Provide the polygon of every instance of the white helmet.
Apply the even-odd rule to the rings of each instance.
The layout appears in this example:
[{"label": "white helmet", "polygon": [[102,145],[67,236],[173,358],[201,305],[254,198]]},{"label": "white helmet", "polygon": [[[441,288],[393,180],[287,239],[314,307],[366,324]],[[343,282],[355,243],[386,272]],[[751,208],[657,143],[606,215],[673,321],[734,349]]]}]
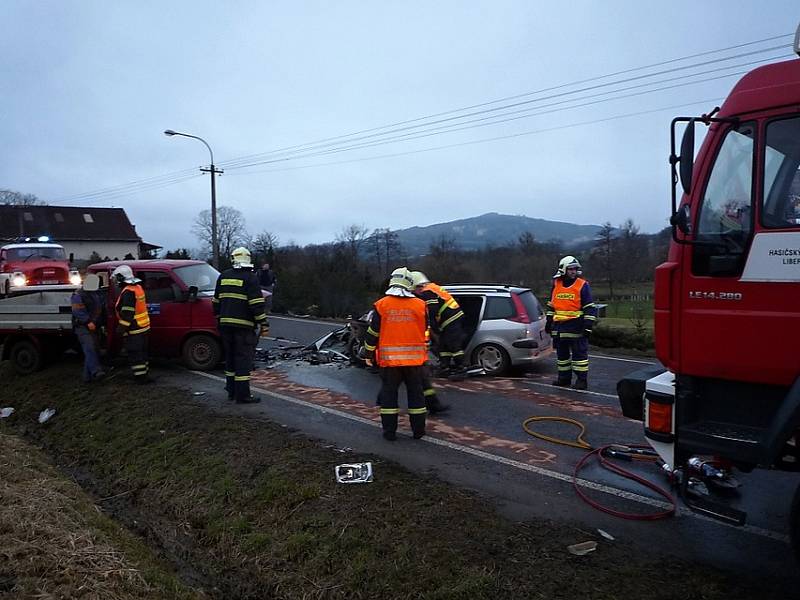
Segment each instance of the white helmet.
[{"label": "white helmet", "polygon": [[413,282],[413,286],[416,287],[423,285],[430,282],[430,281],[424,273],[420,271],[413,271],[409,273]]},{"label": "white helmet", "polygon": [[401,267],[394,270],[391,274],[389,284],[390,287],[399,287],[409,291],[413,290],[414,282],[410,273],[406,267]]},{"label": "white helmet", "polygon": [[251,255],[250,251],[244,247],[238,247],[233,251],[231,256],[232,262],[234,267],[252,268]]},{"label": "white helmet", "polygon": [[567,268],[574,267],[578,269],[577,274],[580,275],[582,274],[580,262],[573,256],[569,255],[564,257],[559,261],[558,266],[557,272],[553,276],[554,280],[556,278],[563,277],[566,273]]},{"label": "white helmet", "polygon": [[126,265],[121,265],[116,267],[112,273],[111,276],[119,282],[129,283],[130,284],[137,283],[142,280],[140,280],[135,277],[132,270],[130,266]]}]

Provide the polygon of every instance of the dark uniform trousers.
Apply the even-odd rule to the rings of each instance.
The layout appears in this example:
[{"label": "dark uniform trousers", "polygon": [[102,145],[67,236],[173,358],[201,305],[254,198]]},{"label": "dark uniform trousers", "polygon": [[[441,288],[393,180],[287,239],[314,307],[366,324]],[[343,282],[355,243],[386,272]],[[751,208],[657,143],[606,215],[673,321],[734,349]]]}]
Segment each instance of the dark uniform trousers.
[{"label": "dark uniform trousers", "polygon": [[557,359],[558,381],[567,383],[571,382],[573,371],[577,380],[586,380],[588,373],[588,340],[585,335],[577,334],[563,334],[554,337],[557,353]]},{"label": "dark uniform trousers", "polygon": [[382,385],[379,395],[380,412],[383,431],[395,433],[398,426],[398,391],[401,383],[405,383],[406,387],[410,425],[413,433],[420,436],[425,434],[426,413],[425,400],[423,392],[423,366],[401,366],[399,367],[385,367],[380,369]]},{"label": "dark uniform trousers", "polygon": [[149,370],[148,353],[149,331],[144,333],[128,334],[124,336],[124,345],[128,358],[128,362],[132,371],[135,380],[147,379]]},{"label": "dark uniform trousers", "polygon": [[221,335],[225,356],[226,389],[229,399],[236,400],[243,400],[250,398],[250,374],[253,367],[257,337],[254,329],[242,327],[220,326],[219,330]]},{"label": "dark uniform trousers", "polygon": [[442,365],[446,367],[451,366],[458,368],[463,367],[464,355],[464,340],[465,336],[462,324],[463,318],[459,318],[448,324],[440,334],[439,345],[439,355]]}]

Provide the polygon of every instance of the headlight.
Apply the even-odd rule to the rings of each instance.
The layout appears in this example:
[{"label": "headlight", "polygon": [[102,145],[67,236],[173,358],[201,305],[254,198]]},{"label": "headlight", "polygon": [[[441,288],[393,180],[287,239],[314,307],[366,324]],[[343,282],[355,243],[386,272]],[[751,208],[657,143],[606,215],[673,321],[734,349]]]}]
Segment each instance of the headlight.
[{"label": "headlight", "polygon": [[80,286],[82,282],[81,275],[77,272],[71,272],[69,278],[71,284],[76,286]]},{"label": "headlight", "polygon": [[12,278],[11,284],[15,287],[24,287],[26,284],[26,277],[22,274],[15,274]]}]

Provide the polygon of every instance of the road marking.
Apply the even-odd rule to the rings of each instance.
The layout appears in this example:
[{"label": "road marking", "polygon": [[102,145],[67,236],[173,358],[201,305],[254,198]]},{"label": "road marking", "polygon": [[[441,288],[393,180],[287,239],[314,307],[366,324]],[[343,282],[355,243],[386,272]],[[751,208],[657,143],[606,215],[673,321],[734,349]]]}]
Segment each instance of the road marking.
[{"label": "road marking", "polygon": [[632,359],[623,358],[610,356],[606,355],[601,355],[589,354],[588,357],[599,359],[612,360],[651,365],[657,365],[658,363],[654,362]]},{"label": "road marking", "polygon": [[336,329],[343,327],[346,323],[343,322],[339,323],[327,321],[321,321],[309,319],[296,318],[292,317],[281,316],[270,314],[268,319],[274,319],[290,321],[323,325],[326,325]]},{"label": "road marking", "polygon": [[617,395],[596,392],[589,390],[578,390],[568,387],[560,387],[547,383],[542,383],[525,379],[514,379],[535,386],[546,387],[552,392],[558,390],[562,390],[579,393],[614,399],[618,399]]},{"label": "road marking", "polygon": [[[484,451],[441,439],[425,436],[421,441],[436,445],[546,477],[568,483],[573,483],[573,476],[489,453]],[[367,425],[374,428],[380,428],[380,424],[367,418],[323,406],[259,387],[251,385],[251,389],[261,394],[321,412]],[[669,508],[668,503],[610,486],[583,479],[575,479],[575,483],[582,487],[661,509]],[[676,516],[685,516],[728,527],[789,544],[789,535],[750,525],[738,526],[728,524],[694,512],[687,508],[676,506]],[[188,371],[192,374],[225,383],[225,378],[209,373],[197,371]]]}]

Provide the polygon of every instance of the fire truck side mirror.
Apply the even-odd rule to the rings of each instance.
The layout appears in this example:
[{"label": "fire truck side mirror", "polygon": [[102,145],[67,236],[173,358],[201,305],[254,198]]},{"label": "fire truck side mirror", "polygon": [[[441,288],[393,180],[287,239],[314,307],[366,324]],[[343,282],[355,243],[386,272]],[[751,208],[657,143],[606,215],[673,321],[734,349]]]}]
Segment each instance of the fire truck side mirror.
[{"label": "fire truck side mirror", "polygon": [[688,195],[691,191],[693,171],[695,140],[695,120],[691,119],[687,124],[681,143],[679,162],[680,162],[679,169],[680,178],[684,193]]},{"label": "fire truck side mirror", "polygon": [[691,224],[690,220],[691,212],[688,204],[684,204],[671,216],[670,221],[671,225],[678,228],[681,232],[688,236],[691,232]]}]

